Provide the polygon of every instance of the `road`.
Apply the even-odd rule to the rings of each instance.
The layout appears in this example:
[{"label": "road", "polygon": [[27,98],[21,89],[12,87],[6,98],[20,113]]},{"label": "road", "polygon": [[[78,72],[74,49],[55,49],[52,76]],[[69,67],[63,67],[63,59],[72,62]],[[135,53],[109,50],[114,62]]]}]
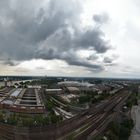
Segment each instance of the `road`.
[{"label": "road", "polygon": [[135,124],[134,128],[133,129],[130,137],[129,140],[140,140],[140,118],[139,120],[140,116],[140,101],[139,99],[138,106],[133,106],[131,110],[131,116]]}]

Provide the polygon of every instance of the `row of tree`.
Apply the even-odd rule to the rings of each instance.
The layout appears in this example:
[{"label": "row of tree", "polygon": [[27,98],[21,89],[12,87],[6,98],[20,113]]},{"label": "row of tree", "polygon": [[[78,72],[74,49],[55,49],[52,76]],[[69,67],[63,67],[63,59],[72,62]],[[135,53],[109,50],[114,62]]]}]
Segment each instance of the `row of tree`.
[{"label": "row of tree", "polygon": [[63,118],[60,116],[59,115],[57,116],[54,114],[50,114],[46,117],[42,115],[38,115],[25,117],[19,117],[19,115],[15,114],[16,113],[11,114],[8,116],[4,115],[6,114],[0,113],[0,122],[3,123],[4,123],[17,126],[25,127],[40,126],[44,126],[49,124],[53,124],[61,122]]}]

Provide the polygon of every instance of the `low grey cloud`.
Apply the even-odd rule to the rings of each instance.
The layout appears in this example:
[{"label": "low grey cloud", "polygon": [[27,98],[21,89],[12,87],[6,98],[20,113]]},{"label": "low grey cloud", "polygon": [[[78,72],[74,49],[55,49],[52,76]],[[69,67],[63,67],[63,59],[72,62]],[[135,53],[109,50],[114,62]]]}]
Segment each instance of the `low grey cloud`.
[{"label": "low grey cloud", "polygon": [[113,61],[113,59],[108,57],[105,57],[104,59],[104,63],[112,63]]},{"label": "low grey cloud", "polygon": [[4,60],[2,63],[2,64],[10,66],[14,66],[18,65],[18,63],[9,59],[8,60]]},{"label": "low grey cloud", "polygon": [[114,54],[113,55],[109,57],[107,56],[104,57],[103,62],[105,65],[106,66],[115,66],[119,64],[116,63],[116,59],[117,60],[119,56]]},{"label": "low grey cloud", "polygon": [[87,59],[88,60],[97,60],[99,57],[95,54],[90,55]]},{"label": "low grey cloud", "polygon": [[[43,59],[50,60],[57,59],[65,61],[70,65],[80,66],[88,68],[95,70],[102,70],[105,68],[101,64],[97,64],[95,60],[89,63],[88,59],[83,59],[75,54],[80,50],[94,50],[98,54],[103,54],[112,48],[111,47],[110,42],[104,39],[105,34],[103,32],[99,27],[92,27],[87,29],[83,29],[80,25],[80,16],[82,13],[82,8],[79,2],[77,1],[61,0],[57,1],[57,0],[46,1],[45,5],[42,5],[44,1],[40,2],[39,0],[35,1],[31,0],[31,6],[29,6],[29,2],[27,0],[23,1],[11,1],[6,0],[5,2],[1,2],[3,7],[0,10],[0,54],[2,58],[6,60],[4,63],[7,65],[13,66],[16,64],[12,61],[17,61],[30,60],[35,58],[38,59]],[[107,16],[103,15],[96,15],[92,18],[101,24],[102,24],[108,20]],[[7,57],[11,59],[7,61]],[[67,8],[64,7],[67,5]]]},{"label": "low grey cloud", "polygon": [[41,58],[49,60],[55,59],[64,60],[70,65],[80,66],[84,67],[88,69],[89,68],[93,71],[98,71],[96,70],[100,71],[104,70],[104,66],[103,66],[99,64],[95,64],[91,63],[86,59],[82,59],[76,55],[74,51],[68,52],[59,53],[58,51],[53,51],[55,50],[51,49],[47,51],[45,51],[45,53],[41,51],[40,53],[39,51],[39,55],[38,57],[39,59],[41,55]]},{"label": "low grey cloud", "polygon": [[82,47],[88,49],[92,49],[96,51],[98,53],[104,53],[108,50],[109,50],[111,46],[110,46],[109,42],[104,40],[103,38],[104,34],[99,28],[95,28],[93,29],[87,30],[87,31],[83,33],[85,34],[81,34],[80,37],[79,37],[77,42],[78,42],[77,44]]},{"label": "low grey cloud", "polygon": [[4,58],[5,59],[0,59],[0,64],[8,66],[17,66],[19,63],[20,62],[14,61],[9,58],[8,59]]},{"label": "low grey cloud", "polygon": [[107,13],[102,13],[104,14],[96,14],[93,16],[93,20],[97,23],[101,24],[106,23],[109,21],[109,17]]}]

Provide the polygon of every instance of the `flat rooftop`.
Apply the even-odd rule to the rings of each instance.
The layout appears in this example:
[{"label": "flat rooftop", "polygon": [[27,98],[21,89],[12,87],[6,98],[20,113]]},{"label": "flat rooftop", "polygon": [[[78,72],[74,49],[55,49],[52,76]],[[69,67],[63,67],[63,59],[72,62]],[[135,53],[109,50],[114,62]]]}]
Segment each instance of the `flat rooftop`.
[{"label": "flat rooftop", "polygon": [[6,108],[8,109],[15,108],[13,109],[19,112],[23,112],[22,111],[23,108],[25,113],[27,111],[29,112],[31,111],[35,113],[36,112],[42,112],[43,114],[44,106],[40,93],[40,89],[32,88],[15,88],[7,87],[0,90],[0,107],[2,108]]},{"label": "flat rooftop", "polygon": [[15,104],[18,105],[33,106],[42,106],[43,104],[40,97],[38,89],[30,88],[25,89],[27,90],[23,90],[25,91],[21,93],[20,98],[17,99],[19,100],[16,100]]}]

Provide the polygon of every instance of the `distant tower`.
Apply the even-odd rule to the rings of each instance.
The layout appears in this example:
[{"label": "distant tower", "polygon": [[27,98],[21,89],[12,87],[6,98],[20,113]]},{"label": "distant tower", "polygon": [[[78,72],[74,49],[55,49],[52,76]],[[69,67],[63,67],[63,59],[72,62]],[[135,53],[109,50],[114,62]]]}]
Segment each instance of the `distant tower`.
[{"label": "distant tower", "polygon": [[140,95],[140,85],[138,88],[138,92]]},{"label": "distant tower", "polygon": [[7,78],[4,78],[4,86],[7,87]]}]

